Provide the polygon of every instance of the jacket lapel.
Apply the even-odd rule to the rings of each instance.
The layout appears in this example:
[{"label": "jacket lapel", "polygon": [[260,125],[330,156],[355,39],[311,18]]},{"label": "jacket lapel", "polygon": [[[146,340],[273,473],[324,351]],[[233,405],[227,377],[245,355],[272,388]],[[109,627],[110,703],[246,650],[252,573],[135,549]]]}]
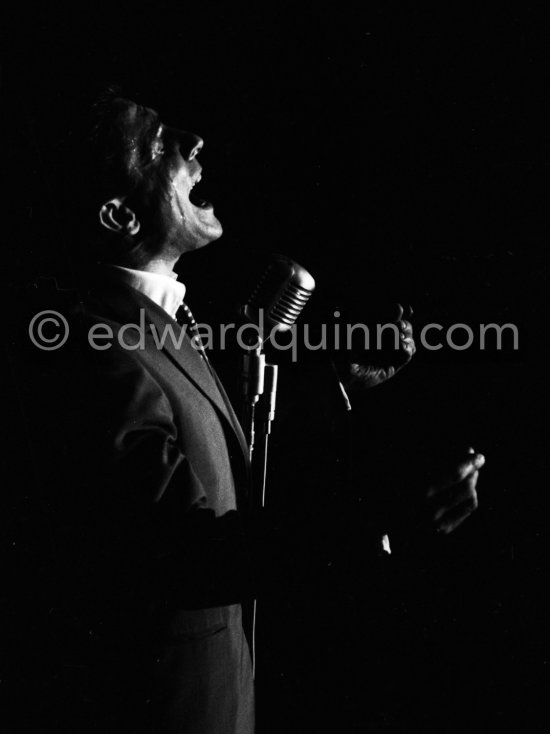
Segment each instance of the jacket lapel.
[{"label": "jacket lapel", "polygon": [[[173,342],[169,335],[164,341],[162,349],[214,405],[225,417],[236,434],[244,454],[248,457],[248,450],[243,432],[239,421],[220,380],[212,367],[207,365],[197,350],[193,347],[187,334],[182,334],[182,327],[172,319],[155,304],[150,302],[156,311],[148,310],[147,316],[151,318],[148,325],[150,332],[155,327],[157,339],[164,333],[170,334],[170,330],[165,333],[164,329],[169,329],[177,336]],[[141,296],[144,300],[151,301],[147,297]]]},{"label": "jacket lapel", "polygon": [[223,416],[235,434],[248,465],[248,447],[239,421],[220,381],[213,369],[211,370],[191,343],[190,339],[183,331],[182,327],[159,306],[146,296],[116,277],[107,277],[104,282],[114,282],[114,287],[93,287],[93,295],[111,308],[121,322],[135,324],[139,326],[144,325],[146,331],[154,341],[156,348],[164,353],[188,378],[214,406]]}]

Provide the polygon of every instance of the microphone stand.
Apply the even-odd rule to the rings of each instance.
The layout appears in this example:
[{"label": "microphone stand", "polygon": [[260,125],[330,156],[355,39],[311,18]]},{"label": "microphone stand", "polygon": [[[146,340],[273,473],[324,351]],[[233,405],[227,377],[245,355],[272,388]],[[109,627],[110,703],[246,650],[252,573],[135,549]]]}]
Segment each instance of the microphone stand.
[{"label": "microphone stand", "polygon": [[255,348],[244,355],[243,364],[243,392],[244,396],[243,415],[243,427],[249,450],[249,459],[252,464],[253,453],[255,444],[255,415],[256,407],[260,398],[264,391],[265,372],[266,366],[265,356],[262,351],[263,347],[263,341],[260,341]]},{"label": "microphone stand", "polygon": [[[247,440],[252,473],[250,500],[250,511],[255,511],[264,507],[267,469],[268,442],[275,411],[277,380],[277,365],[266,365],[262,351],[265,322],[264,316],[271,330],[289,330],[314,291],[315,282],[311,275],[296,262],[283,255],[273,255],[257,286],[240,314],[255,323],[259,320],[260,341],[254,345],[250,344],[244,359],[243,382],[244,401],[243,414],[243,426]],[[256,613],[256,599],[252,611],[252,635],[251,644],[253,676],[256,670],[255,637]],[[256,425],[259,421],[257,408],[261,395],[265,396],[261,404],[263,418],[260,429],[263,441],[259,442],[255,457]]]},{"label": "microphone stand", "polygon": [[[275,417],[276,400],[278,376],[278,366],[273,364],[267,364],[260,345],[244,356],[243,383],[244,393],[243,424],[249,450],[249,458],[254,467],[259,467],[259,471],[253,471],[253,485],[251,495],[251,507],[264,507],[267,468],[268,443],[271,432],[271,425]],[[259,441],[256,440],[256,422],[260,423],[259,430]],[[262,415],[258,416],[256,411],[260,404],[263,408]]]},{"label": "microphone stand", "polygon": [[265,505],[265,495],[266,489],[267,467],[269,437],[271,433],[271,426],[275,416],[278,375],[278,366],[273,364],[266,364],[264,376],[264,392],[262,397],[262,401],[264,410],[263,420],[260,425],[261,437],[263,441],[258,443],[258,452],[256,462],[258,469],[255,479],[256,501],[262,509]]},{"label": "microphone stand", "polygon": [[[268,448],[271,426],[275,416],[275,412],[278,376],[278,365],[267,364],[262,350],[263,344],[261,344],[244,356],[243,383],[245,399],[243,421],[247,439],[252,472],[250,499],[250,509],[253,511],[265,507]],[[256,634],[257,600],[255,598],[252,604],[252,622],[251,645],[252,669],[254,679],[256,674]],[[257,408],[259,403],[263,410],[258,416]],[[258,432],[255,423],[259,423]]]}]

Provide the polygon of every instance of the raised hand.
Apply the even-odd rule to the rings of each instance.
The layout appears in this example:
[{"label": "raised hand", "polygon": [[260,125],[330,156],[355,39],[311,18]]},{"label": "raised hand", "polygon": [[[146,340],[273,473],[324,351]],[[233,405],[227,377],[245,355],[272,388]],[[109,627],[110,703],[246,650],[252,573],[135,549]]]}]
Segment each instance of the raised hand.
[{"label": "raised hand", "polygon": [[[390,379],[406,365],[410,362],[416,350],[413,334],[413,328],[411,322],[403,317],[404,313],[403,307],[399,304],[399,313],[394,322],[399,331],[399,339],[398,348],[390,351],[365,350],[362,355],[354,354],[352,360],[345,364],[339,363],[339,372],[347,389],[353,394],[379,385]],[[407,317],[412,316],[412,309],[408,308]]]},{"label": "raised hand", "polygon": [[428,523],[439,533],[448,534],[454,531],[478,506],[477,485],[480,469],[485,465],[485,457],[470,447],[466,456],[439,479],[431,484],[426,491],[424,499]]}]

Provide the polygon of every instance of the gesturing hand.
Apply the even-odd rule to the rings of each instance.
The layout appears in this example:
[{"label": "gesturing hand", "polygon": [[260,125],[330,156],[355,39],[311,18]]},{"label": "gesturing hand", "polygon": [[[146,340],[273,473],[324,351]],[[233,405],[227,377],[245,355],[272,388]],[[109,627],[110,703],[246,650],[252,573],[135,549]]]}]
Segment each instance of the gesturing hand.
[{"label": "gesturing hand", "polygon": [[467,455],[462,459],[447,473],[429,486],[425,493],[425,507],[428,521],[437,532],[447,534],[452,532],[478,507],[478,501],[476,487],[480,470],[485,463],[485,457],[470,448]]},{"label": "gesturing hand", "polygon": [[[445,463],[446,468],[438,472],[438,476],[431,481],[419,484],[418,479],[402,480],[396,485],[388,487],[380,506],[379,513],[382,522],[379,526],[380,532],[389,532],[391,544],[407,553],[432,549],[432,539],[438,535],[448,535],[461,525],[478,507],[477,484],[480,470],[485,465],[485,457],[469,448],[460,459]],[[370,508],[371,524],[376,525],[376,503],[371,501]]]},{"label": "gesturing hand", "polygon": [[[404,310],[399,304],[399,313],[394,322],[399,331],[398,347],[390,352],[384,351],[364,351],[362,355],[358,355],[345,365],[340,365],[339,370],[343,375],[344,385],[352,392],[359,392],[379,385],[391,378],[411,360],[416,350],[413,335],[413,328],[411,322],[403,318]],[[411,315],[413,309],[409,309],[409,315]]]}]

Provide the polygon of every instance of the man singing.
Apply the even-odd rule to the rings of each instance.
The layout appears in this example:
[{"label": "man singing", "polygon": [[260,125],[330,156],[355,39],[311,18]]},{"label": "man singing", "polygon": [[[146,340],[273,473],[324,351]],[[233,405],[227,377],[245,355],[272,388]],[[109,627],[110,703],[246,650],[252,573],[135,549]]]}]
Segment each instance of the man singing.
[{"label": "man singing", "polygon": [[[210,203],[195,198],[193,190],[203,176],[199,159],[203,141],[194,134],[165,125],[154,110],[112,94],[96,105],[90,169],[86,170],[87,212],[91,235],[87,260],[100,263],[88,272],[79,312],[72,317],[70,342],[56,354],[48,389],[56,407],[45,419],[58,438],[54,455],[50,455],[51,479],[44,492],[54,540],[56,585],[50,615],[53,654],[50,713],[59,731],[109,733],[151,731],[166,734],[245,734],[254,730],[253,685],[249,649],[243,629],[240,604],[261,593],[276,597],[291,567],[301,567],[302,557],[315,548],[320,558],[304,560],[304,570],[337,554],[341,527],[354,528],[356,547],[361,547],[361,520],[353,507],[337,506],[328,515],[294,518],[291,506],[284,517],[248,512],[249,470],[246,443],[235,412],[202,346],[194,338],[195,321],[185,302],[186,288],[173,271],[180,257],[219,238],[223,230]],[[439,483],[426,489],[419,502],[430,506],[432,528],[449,533],[475,509],[478,472],[484,461],[480,454],[466,454]],[[381,375],[354,367],[354,381],[379,382]],[[404,322],[402,347],[407,360],[414,349],[408,324]],[[168,327],[180,340],[158,341]],[[145,325],[144,333],[129,325]]]}]

